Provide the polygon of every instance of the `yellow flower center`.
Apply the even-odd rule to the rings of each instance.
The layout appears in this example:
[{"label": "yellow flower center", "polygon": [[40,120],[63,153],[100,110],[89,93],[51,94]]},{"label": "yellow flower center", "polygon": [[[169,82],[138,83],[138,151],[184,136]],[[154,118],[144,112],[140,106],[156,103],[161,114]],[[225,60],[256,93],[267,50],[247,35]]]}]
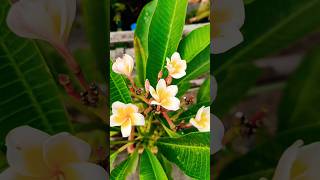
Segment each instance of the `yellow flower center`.
[{"label": "yellow flower center", "polygon": [[[304,173],[307,169],[307,166],[305,164],[298,160],[294,161],[294,162],[291,169],[290,179],[293,179],[298,177]],[[302,180],[304,180],[300,178],[302,177],[298,178]]]}]

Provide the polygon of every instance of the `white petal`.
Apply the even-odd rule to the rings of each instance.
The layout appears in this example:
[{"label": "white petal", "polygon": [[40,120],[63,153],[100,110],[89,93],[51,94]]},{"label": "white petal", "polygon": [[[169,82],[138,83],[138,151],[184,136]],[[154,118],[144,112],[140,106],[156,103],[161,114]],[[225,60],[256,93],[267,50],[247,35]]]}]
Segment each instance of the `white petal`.
[{"label": "white petal", "polygon": [[28,126],[21,126],[10,131],[6,137],[7,155],[7,159],[8,163],[14,170],[20,174],[27,176],[42,177],[48,175],[49,173],[48,167],[46,165],[43,158],[43,151],[42,146],[45,141],[51,136],[43,132]]},{"label": "white petal", "polygon": [[241,33],[236,27],[229,26],[227,27],[223,27],[222,30],[222,35],[216,38],[213,38],[211,42],[211,52],[214,54],[218,54],[223,53],[231,49],[239,44],[243,41],[243,37]]},{"label": "white petal", "polygon": [[130,103],[126,105],[128,106],[125,108],[130,108],[131,111],[132,109],[134,113],[138,112],[139,109],[138,108],[136,105]]},{"label": "white petal", "polygon": [[180,54],[177,52],[176,52],[171,56],[171,60],[181,60]]},{"label": "white petal", "polygon": [[211,145],[210,150],[211,148],[211,154],[213,154],[220,150],[222,147],[222,142],[224,134],[224,125],[222,123],[215,115],[211,114],[210,116],[211,122]]},{"label": "white petal", "polygon": [[170,96],[176,96],[176,95],[178,92],[178,86],[176,85],[171,85],[167,87],[166,91],[169,92]]},{"label": "white petal", "polygon": [[187,74],[186,73],[185,71],[182,71],[178,73],[169,74],[175,79],[179,79]]},{"label": "white petal", "polygon": [[71,29],[73,23],[75,18],[76,12],[76,0],[65,0],[67,13],[67,19],[65,31],[63,39],[67,40],[69,36]]},{"label": "white petal", "polygon": [[160,79],[157,84],[156,89],[157,94],[159,94],[159,90],[160,91],[164,89],[166,89],[167,85],[166,87],[166,83],[164,79]]},{"label": "white petal", "polygon": [[65,180],[93,180],[91,179],[100,180],[105,180],[109,179],[107,171],[105,171],[102,167],[92,163],[88,163],[82,162],[84,163],[73,163],[65,165],[62,169],[63,172],[65,176]]},{"label": "white petal", "polygon": [[112,112],[113,114],[117,114],[119,109],[127,108],[126,107],[126,105],[124,103],[117,101],[113,103],[112,106]]},{"label": "white petal", "polygon": [[121,125],[121,132],[123,137],[128,137],[130,135],[131,131],[132,128],[131,123],[130,121],[127,121]]},{"label": "white petal", "polygon": [[290,171],[293,164],[297,157],[299,150],[303,144],[303,141],[299,140],[298,140],[285,151],[282,155],[279,161],[274,175],[273,180],[290,180]]},{"label": "white petal", "polygon": [[320,142],[316,142],[302,147],[299,152],[297,156],[297,160],[301,163],[307,166],[308,170],[305,172],[307,173],[306,175],[312,180],[320,177],[319,164],[320,166],[320,159],[319,155],[320,149]]},{"label": "white petal", "polygon": [[205,107],[203,106],[197,111],[196,118],[195,117],[196,121],[199,121],[201,118],[203,111]]},{"label": "white petal", "polygon": [[132,57],[130,55],[126,54],[124,54],[123,58],[128,66],[129,67],[129,71],[127,72],[131,73],[133,69],[134,65],[134,61]]},{"label": "white petal", "polygon": [[111,114],[110,121],[110,127],[121,126],[121,124],[126,120],[124,119],[119,119],[119,116],[114,114],[112,116]]},{"label": "white petal", "polygon": [[145,124],[145,119],[143,115],[139,113],[135,113],[131,116],[133,116],[132,119],[133,117],[132,122],[133,120],[133,125],[138,126],[144,126]]},{"label": "white petal", "polygon": [[169,98],[167,102],[163,103],[161,103],[161,107],[162,106],[168,110],[176,111],[177,110],[180,108],[180,101],[179,99],[175,97],[170,97],[172,98]]},{"label": "white petal", "polygon": [[124,70],[125,68],[124,63],[123,63],[121,58],[117,58],[113,65],[112,66],[112,70],[116,73],[121,74],[125,74],[125,70]]},{"label": "white petal", "polygon": [[152,100],[150,104],[155,105],[160,105],[160,103],[156,101],[153,100],[153,102]]},{"label": "white petal", "polygon": [[159,97],[157,93],[153,87],[151,86],[150,85],[149,90],[151,95],[155,100],[159,100]]},{"label": "white petal", "polygon": [[222,12],[226,13],[228,17],[227,22],[224,22],[222,23],[234,26],[235,26],[238,28],[242,27],[243,24],[245,19],[245,10],[243,0],[216,0],[218,1],[213,1],[213,3],[211,7],[212,9],[213,15],[215,11],[216,12]]},{"label": "white petal", "polygon": [[70,163],[77,162],[81,162],[88,161],[91,153],[91,148],[89,144],[82,140],[78,138],[67,133],[60,133],[58,134],[53,136],[48,139],[43,145],[44,153],[44,157],[47,164],[49,166],[53,168],[60,167],[63,165]]}]

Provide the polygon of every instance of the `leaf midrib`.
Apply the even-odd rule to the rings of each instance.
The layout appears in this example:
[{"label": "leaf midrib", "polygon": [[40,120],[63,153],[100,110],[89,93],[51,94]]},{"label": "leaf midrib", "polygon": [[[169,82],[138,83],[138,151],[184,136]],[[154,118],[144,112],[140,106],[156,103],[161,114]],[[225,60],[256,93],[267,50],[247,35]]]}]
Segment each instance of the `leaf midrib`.
[{"label": "leaf midrib", "polygon": [[179,144],[175,144],[166,142],[158,141],[157,144],[162,144],[166,146],[179,147],[191,148],[196,149],[210,150],[210,147],[196,146],[187,145]]}]

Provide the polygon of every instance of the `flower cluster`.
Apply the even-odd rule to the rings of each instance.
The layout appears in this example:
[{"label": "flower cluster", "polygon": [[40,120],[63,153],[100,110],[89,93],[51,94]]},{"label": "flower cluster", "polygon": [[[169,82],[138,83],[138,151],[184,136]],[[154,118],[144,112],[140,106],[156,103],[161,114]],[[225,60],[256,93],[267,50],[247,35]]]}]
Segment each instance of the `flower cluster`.
[{"label": "flower cluster", "polygon": [[[167,62],[165,66],[168,72],[168,76],[165,78],[162,77],[162,71],[159,73],[158,82],[155,88],[151,86],[147,79],[145,83],[145,96],[140,96],[149,108],[140,113],[138,107],[133,104],[126,104],[119,102],[114,102],[112,105],[112,115],[110,119],[110,126],[121,126],[122,137],[128,137],[130,133],[134,133],[132,126],[145,126],[145,116],[147,116],[148,111],[155,109],[155,112],[162,115],[166,119],[172,130],[176,131],[176,127],[166,112],[171,111],[178,111],[181,107],[181,102],[176,96],[178,92],[178,85],[171,85],[172,78],[177,79],[181,78],[186,75],[187,66],[186,61],[181,58],[179,53],[175,52],[171,57],[166,59]],[[132,73],[134,66],[134,61],[132,57],[126,54],[121,58],[117,58],[112,67],[112,70],[116,73],[126,76],[130,81],[133,87],[136,87],[133,81]],[[210,131],[210,107],[201,107],[199,110],[195,118],[190,119],[190,125],[192,125],[202,132]],[[132,96],[137,96],[136,91],[132,91]],[[189,125],[185,125],[186,128]]]}]

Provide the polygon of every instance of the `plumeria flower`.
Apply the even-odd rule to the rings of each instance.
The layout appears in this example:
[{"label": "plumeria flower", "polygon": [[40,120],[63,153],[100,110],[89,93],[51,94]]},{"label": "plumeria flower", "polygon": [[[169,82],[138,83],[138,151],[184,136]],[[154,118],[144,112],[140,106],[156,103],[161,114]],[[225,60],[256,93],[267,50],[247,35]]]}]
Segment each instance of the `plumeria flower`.
[{"label": "plumeria flower", "polygon": [[179,109],[180,103],[179,99],[175,97],[178,92],[178,87],[175,85],[173,85],[167,86],[165,81],[164,79],[160,79],[157,84],[156,89],[156,91],[152,86],[148,87],[151,94],[151,96],[155,99],[151,101],[151,104],[155,105],[159,105],[165,108],[165,109],[175,111]]},{"label": "plumeria flower", "polygon": [[102,167],[92,163],[87,162],[90,156],[91,150],[90,146],[85,142],[67,133],[61,133],[51,136],[46,133],[28,126],[22,126],[17,128],[16,128],[9,132],[6,138],[8,168],[0,174],[0,179],[7,180],[54,180],[58,179],[71,180],[89,180],[93,178],[100,180],[104,180],[108,178],[107,172]]},{"label": "plumeria flower", "polygon": [[224,135],[224,127],[223,123],[214,115],[212,114],[210,115],[211,123],[211,142],[210,144],[211,154],[213,154],[219,151],[223,146],[222,142]]},{"label": "plumeria flower", "polygon": [[240,29],[244,23],[245,17],[245,13],[243,0],[214,0],[211,6],[211,17],[212,21],[211,26],[212,26],[211,31],[211,44],[212,46],[211,51],[213,54],[217,54],[225,52],[234,47],[243,41],[243,37],[240,31]]},{"label": "plumeria flower", "polygon": [[129,136],[131,132],[132,126],[141,126],[145,125],[145,120],[143,115],[139,113],[138,112],[138,108],[136,105],[132,104],[125,104],[118,101],[112,104],[112,114],[110,118],[110,126],[112,127],[117,126],[121,126],[121,130],[122,134],[123,137],[127,137]]},{"label": "plumeria flower", "polygon": [[118,57],[112,66],[112,70],[117,73],[120,74],[128,76],[126,77],[131,77],[131,74],[133,70],[134,65],[134,61],[132,57],[130,55],[126,54],[124,54],[122,58]]},{"label": "plumeria flower", "polygon": [[320,142],[316,142],[308,145],[303,146],[303,140],[298,140],[285,151],[280,159],[274,175],[273,180],[299,180],[303,179],[312,180],[318,180],[320,176],[319,165],[320,167],[320,158],[319,154],[320,150]]},{"label": "plumeria flower", "polygon": [[39,39],[47,41],[57,46],[61,46],[66,43],[75,17],[76,11],[76,0],[20,0],[13,4],[9,12],[6,20],[9,28],[15,33],[20,36],[27,38],[35,39]]},{"label": "plumeria flower", "polygon": [[195,118],[190,119],[190,123],[198,129],[199,131],[204,132],[209,132],[210,130],[210,107],[206,107],[202,106],[198,111]]},{"label": "plumeria flower", "polygon": [[176,79],[178,79],[186,75],[186,70],[187,66],[186,61],[181,59],[180,54],[177,52],[175,52],[171,57],[171,59],[168,58],[166,59],[167,63],[166,67],[168,70],[170,76]]}]

